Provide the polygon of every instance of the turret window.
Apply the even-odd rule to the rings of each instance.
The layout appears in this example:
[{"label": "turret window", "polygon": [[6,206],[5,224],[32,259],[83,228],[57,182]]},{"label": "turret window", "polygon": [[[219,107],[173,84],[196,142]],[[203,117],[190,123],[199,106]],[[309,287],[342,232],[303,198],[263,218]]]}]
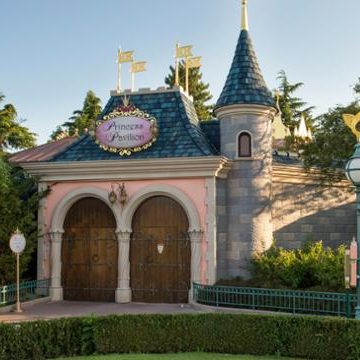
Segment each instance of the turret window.
[{"label": "turret window", "polygon": [[238,146],[238,157],[241,158],[248,158],[252,156],[252,142],[251,135],[247,132],[241,132],[238,136],[237,142]]}]

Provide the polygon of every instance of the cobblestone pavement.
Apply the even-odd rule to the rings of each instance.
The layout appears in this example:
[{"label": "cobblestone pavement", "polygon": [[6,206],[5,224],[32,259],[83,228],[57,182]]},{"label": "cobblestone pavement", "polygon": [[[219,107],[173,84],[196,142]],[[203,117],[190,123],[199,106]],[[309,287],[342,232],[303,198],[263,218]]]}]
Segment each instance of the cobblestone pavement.
[{"label": "cobblestone pavement", "polygon": [[51,319],[65,317],[73,317],[89,315],[93,314],[98,315],[121,314],[146,314],[155,313],[168,314],[191,313],[202,312],[206,311],[188,304],[153,304],[133,303],[127,304],[105,303],[84,302],[66,301],[59,302],[45,302],[22,306],[23,312],[21,313],[16,313],[11,311],[0,313],[0,322],[12,322]]}]

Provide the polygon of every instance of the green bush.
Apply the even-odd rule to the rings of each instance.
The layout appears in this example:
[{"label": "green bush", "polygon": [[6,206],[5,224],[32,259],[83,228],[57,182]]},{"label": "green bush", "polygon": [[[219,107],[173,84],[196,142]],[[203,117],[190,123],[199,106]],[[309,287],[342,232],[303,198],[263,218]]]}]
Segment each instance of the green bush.
[{"label": "green bush", "polygon": [[105,354],[110,353],[157,353],[190,352],[199,351],[235,354],[278,355],[311,359],[328,359],[343,360],[359,359],[360,349],[360,321],[311,317],[208,313],[206,314],[157,315],[130,315],[66,319],[47,321],[27,322],[16,324],[0,324],[0,360],[44,359],[95,353]]},{"label": "green bush", "polygon": [[335,250],[328,248],[324,248],[321,241],[316,243],[308,242],[302,249],[288,250],[273,245],[267,252],[254,258],[252,262],[252,272],[253,282],[263,287],[301,289],[310,289],[326,291],[344,291],[344,262],[345,246],[341,246]]}]

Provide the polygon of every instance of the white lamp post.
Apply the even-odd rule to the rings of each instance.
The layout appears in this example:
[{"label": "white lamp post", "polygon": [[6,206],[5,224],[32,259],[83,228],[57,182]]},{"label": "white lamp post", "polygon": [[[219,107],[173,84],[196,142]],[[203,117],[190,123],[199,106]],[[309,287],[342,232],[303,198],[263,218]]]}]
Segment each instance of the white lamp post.
[{"label": "white lamp post", "polygon": [[20,303],[20,281],[19,276],[20,272],[19,267],[19,258],[20,254],[24,251],[26,245],[26,241],[24,235],[17,229],[16,231],[11,237],[9,245],[11,249],[16,255],[16,282],[17,288],[16,305],[15,312],[19,313],[22,312],[21,306]]}]

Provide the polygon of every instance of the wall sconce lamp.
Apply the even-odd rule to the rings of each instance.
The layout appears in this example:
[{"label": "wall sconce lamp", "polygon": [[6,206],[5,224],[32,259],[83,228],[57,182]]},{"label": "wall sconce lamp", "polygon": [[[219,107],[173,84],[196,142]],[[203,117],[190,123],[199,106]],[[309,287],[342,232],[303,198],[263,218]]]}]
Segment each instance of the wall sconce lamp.
[{"label": "wall sconce lamp", "polygon": [[119,195],[119,202],[122,207],[128,202],[128,195],[125,188],[125,184],[123,183],[121,185],[120,184],[118,189]]},{"label": "wall sconce lamp", "polygon": [[114,192],[114,187],[115,186],[111,185],[111,190],[108,195],[108,198],[111,204],[113,205],[117,200],[117,195],[115,191]]},{"label": "wall sconce lamp", "polygon": [[112,205],[116,203],[118,200],[122,208],[128,201],[128,195],[125,188],[125,184],[123,183],[121,184],[119,184],[118,187],[117,192],[115,191],[114,186],[115,185],[111,185],[111,190],[108,195],[108,198],[110,202]]}]

